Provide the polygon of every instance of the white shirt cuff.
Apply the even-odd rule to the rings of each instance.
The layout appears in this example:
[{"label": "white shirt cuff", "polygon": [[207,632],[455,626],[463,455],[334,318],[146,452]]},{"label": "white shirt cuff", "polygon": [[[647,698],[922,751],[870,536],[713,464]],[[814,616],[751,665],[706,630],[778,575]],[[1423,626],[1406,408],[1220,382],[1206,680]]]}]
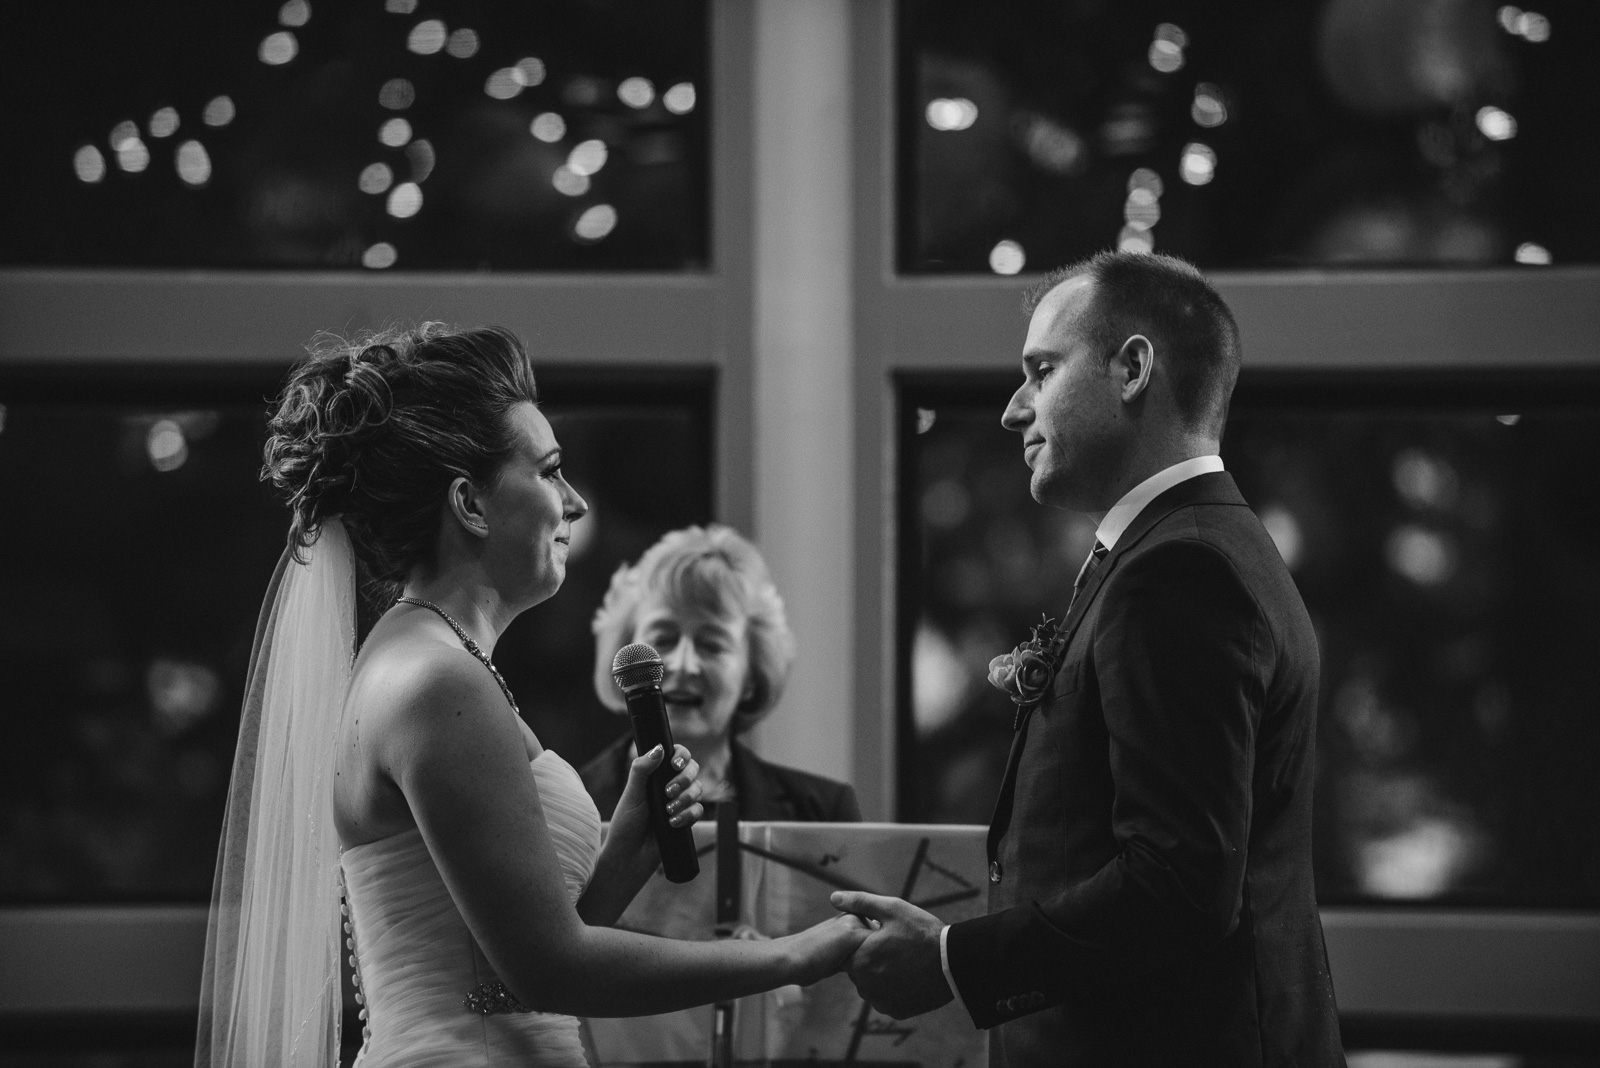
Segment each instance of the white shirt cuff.
[{"label": "white shirt cuff", "polygon": [[956,1002],[966,1009],[965,1003],[955,982],[950,968],[947,943],[950,924],[942,927],[939,938],[941,967],[948,985]]}]

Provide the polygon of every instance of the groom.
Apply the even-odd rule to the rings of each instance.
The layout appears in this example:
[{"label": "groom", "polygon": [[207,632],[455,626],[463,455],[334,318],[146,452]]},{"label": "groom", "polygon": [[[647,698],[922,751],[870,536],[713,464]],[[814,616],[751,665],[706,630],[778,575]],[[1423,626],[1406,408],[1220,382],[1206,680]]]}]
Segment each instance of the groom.
[{"label": "groom", "polygon": [[834,894],[835,906],[880,922],[849,966],[864,999],[896,1019],[923,1013],[957,998],[979,1028],[989,1028],[995,1066],[1343,1066],[1344,1060],[1312,878],[1311,814],[1319,656],[1311,621],[1272,542],[1224,470],[1217,452],[1241,356],[1235,319],[1194,267],[1171,257],[1114,252],[1053,275],[1034,294],[1019,386],[1001,421],[1020,435],[1036,501],[1089,514],[1098,522],[1097,543],[1065,609],[1060,660],[1040,700],[1023,705],[989,835],[990,914],[950,926],[902,900],[858,893]]}]

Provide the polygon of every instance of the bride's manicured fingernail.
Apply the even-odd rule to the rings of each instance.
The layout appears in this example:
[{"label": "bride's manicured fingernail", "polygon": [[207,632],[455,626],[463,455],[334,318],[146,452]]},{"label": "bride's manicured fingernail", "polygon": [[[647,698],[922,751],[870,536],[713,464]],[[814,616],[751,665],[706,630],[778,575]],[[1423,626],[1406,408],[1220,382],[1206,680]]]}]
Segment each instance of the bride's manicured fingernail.
[{"label": "bride's manicured fingernail", "polygon": [[669,783],[665,789],[666,796],[670,798],[675,797],[681,791],[682,787],[680,783],[675,781]]},{"label": "bride's manicured fingernail", "polygon": [[686,766],[687,760],[684,756],[678,755],[673,760],[672,765],[676,770],[681,770]]}]

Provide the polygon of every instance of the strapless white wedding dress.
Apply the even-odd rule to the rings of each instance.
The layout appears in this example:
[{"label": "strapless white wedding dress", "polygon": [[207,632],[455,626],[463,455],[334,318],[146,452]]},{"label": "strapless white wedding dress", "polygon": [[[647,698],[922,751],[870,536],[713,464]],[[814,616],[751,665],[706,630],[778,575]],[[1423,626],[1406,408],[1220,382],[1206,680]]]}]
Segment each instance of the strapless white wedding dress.
[{"label": "strapless white wedding dress", "polygon": [[[576,1017],[525,1011],[501,983],[464,922],[416,828],[342,851],[341,862],[359,989],[368,1017],[359,1068],[497,1068],[514,1065],[582,1068],[587,1062]],[[575,903],[592,874],[601,836],[601,820],[575,769],[559,756],[547,749],[531,762],[568,894]]]}]

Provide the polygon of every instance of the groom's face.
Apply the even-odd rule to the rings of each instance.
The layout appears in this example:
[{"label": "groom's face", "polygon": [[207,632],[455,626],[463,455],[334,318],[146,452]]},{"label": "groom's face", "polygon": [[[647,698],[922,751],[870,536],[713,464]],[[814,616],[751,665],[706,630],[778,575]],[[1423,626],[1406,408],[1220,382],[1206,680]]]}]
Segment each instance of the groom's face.
[{"label": "groom's face", "polygon": [[1047,505],[1091,513],[1104,512],[1111,502],[1102,499],[1111,491],[1118,454],[1120,399],[1106,355],[1096,348],[1089,329],[1094,280],[1086,275],[1065,280],[1043,298],[1031,318],[1023,354],[1024,382],[1014,394],[1002,418],[1003,426],[1022,435],[1025,461],[1031,470],[1031,493],[1036,500]]}]

